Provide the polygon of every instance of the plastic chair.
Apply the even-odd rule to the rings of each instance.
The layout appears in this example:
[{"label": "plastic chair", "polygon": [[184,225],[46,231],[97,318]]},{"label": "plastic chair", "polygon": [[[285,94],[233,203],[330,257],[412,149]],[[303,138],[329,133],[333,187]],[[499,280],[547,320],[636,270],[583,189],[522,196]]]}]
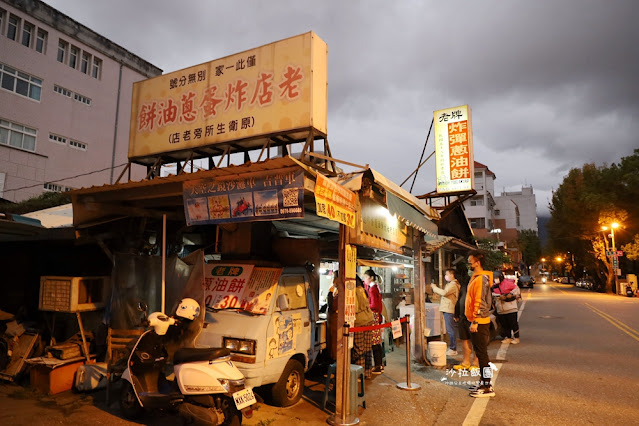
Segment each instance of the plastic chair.
[{"label": "plastic chair", "polygon": [[[360,405],[366,409],[365,396],[364,368],[362,366],[351,364],[350,369],[350,414],[356,414],[358,405]],[[322,400],[322,409],[325,410],[327,401],[335,402],[335,385],[336,363],[334,363],[329,366],[326,377],[324,394]]]}]

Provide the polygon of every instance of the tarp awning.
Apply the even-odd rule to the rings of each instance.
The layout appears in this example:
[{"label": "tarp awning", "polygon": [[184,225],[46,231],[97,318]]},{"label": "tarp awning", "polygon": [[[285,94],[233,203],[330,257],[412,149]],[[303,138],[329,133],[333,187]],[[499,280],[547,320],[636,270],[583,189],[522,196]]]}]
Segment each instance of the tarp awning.
[{"label": "tarp awning", "polygon": [[386,195],[387,203],[387,207],[391,214],[396,215],[410,226],[420,230],[422,232],[433,236],[437,236],[437,225],[428,219],[421,213],[392,193],[387,191]]},{"label": "tarp awning", "polygon": [[443,236],[429,237],[427,234],[425,237],[424,250],[427,255],[434,252],[441,248],[445,247],[454,250],[461,250],[470,251],[477,250],[476,246],[469,244],[457,238],[449,236]]}]

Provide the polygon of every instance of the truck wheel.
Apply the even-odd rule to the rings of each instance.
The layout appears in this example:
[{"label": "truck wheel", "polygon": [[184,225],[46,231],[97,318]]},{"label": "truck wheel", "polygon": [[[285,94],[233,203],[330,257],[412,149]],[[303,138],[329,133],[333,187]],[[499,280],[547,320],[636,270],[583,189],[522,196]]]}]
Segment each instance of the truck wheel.
[{"label": "truck wheel", "polygon": [[143,413],[143,409],[140,405],[138,401],[131,383],[123,379],[123,384],[122,389],[120,395],[119,402],[120,408],[124,416],[128,419],[135,419],[140,417]]},{"label": "truck wheel", "polygon": [[304,370],[302,365],[299,361],[292,359],[287,363],[282,375],[276,384],[272,387],[272,396],[274,404],[278,406],[285,407],[290,406],[298,402],[303,393],[304,385]]}]

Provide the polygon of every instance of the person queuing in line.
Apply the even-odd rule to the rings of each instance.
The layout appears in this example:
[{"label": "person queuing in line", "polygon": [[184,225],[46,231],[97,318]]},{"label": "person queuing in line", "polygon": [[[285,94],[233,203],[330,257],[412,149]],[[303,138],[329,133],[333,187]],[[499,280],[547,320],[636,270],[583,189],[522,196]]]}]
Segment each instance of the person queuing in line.
[{"label": "person queuing in line", "polygon": [[[377,325],[382,324],[382,317],[383,303],[379,286],[380,277],[371,269],[364,272],[364,284],[369,296],[369,305],[374,317],[374,324]],[[372,372],[374,374],[380,374],[384,371],[383,360],[382,335],[383,328],[372,331],[372,346],[374,362],[374,366]]]},{"label": "person queuing in line", "polygon": [[431,287],[433,291],[441,296],[440,301],[440,310],[443,314],[445,322],[446,332],[448,333],[450,346],[447,352],[447,356],[454,356],[458,354],[457,350],[456,329],[454,318],[456,304],[459,296],[460,286],[459,282],[455,279],[455,273],[454,269],[446,269],[444,277],[446,284],[443,288],[441,288],[433,283]]},{"label": "person queuing in line", "polygon": [[477,357],[472,358],[473,352],[471,343],[470,324],[465,315],[465,305],[468,283],[468,278],[460,279],[461,286],[458,300],[455,306],[455,311],[454,318],[457,323],[457,337],[461,344],[463,352],[463,359],[461,363],[453,366],[453,370],[468,370],[473,374],[479,370],[478,361]]},{"label": "person queuing in line", "polygon": [[518,299],[522,296],[519,288],[513,279],[505,278],[501,272],[495,274],[493,289],[492,290],[495,308],[499,324],[503,331],[504,335],[502,342],[506,343],[519,344],[519,327],[517,318],[518,310]]},{"label": "person queuing in line", "polygon": [[490,339],[490,311],[492,303],[491,289],[492,285],[492,273],[484,271],[484,255],[479,251],[473,251],[468,259],[470,266],[473,270],[473,274],[468,285],[465,307],[465,314],[470,324],[471,341],[476,355],[479,361],[480,372],[481,376],[477,386],[471,388],[470,396],[478,398],[495,396],[495,391],[491,383],[492,371],[488,354],[488,346]]},{"label": "person queuing in line", "polygon": [[[372,331],[354,332],[353,347],[351,351],[351,362],[364,367],[365,374],[365,378],[370,379],[372,375]],[[355,327],[369,326],[374,324],[373,314],[370,308],[369,303],[368,296],[364,287],[364,284],[359,276],[356,276],[355,303]]]}]

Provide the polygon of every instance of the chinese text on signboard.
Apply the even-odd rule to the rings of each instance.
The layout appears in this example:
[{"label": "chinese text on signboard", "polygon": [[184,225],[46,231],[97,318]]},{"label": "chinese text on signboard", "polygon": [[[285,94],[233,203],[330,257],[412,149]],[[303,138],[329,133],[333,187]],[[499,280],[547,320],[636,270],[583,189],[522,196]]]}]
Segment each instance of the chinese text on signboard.
[{"label": "chinese text on signboard", "polygon": [[355,212],[356,194],[322,175],[318,173],[315,188],[316,211],[318,216],[326,217],[333,220],[353,228],[355,227]]},{"label": "chinese text on signboard", "polygon": [[286,168],[281,169],[244,174],[240,176],[211,178],[183,182],[183,194],[186,219],[188,225],[199,224],[208,224],[304,217],[303,198],[304,177],[301,169],[295,168]]},{"label": "chinese text on signboard", "polygon": [[434,113],[435,140],[436,146],[436,159],[437,193],[468,191],[473,189],[474,165],[472,137],[471,112],[469,106],[465,105],[459,107],[436,111]]},{"label": "chinese text on signboard", "polygon": [[281,268],[271,268],[255,267],[251,265],[216,265],[206,264],[203,285],[205,296],[205,305],[214,309],[220,309],[237,308],[246,310],[254,313],[265,314],[269,309],[281,272]]},{"label": "chinese text on signboard", "polygon": [[134,84],[130,130],[129,158],[133,158],[290,131],[312,128],[326,134],[326,44],[311,32],[248,51],[143,81]]}]

